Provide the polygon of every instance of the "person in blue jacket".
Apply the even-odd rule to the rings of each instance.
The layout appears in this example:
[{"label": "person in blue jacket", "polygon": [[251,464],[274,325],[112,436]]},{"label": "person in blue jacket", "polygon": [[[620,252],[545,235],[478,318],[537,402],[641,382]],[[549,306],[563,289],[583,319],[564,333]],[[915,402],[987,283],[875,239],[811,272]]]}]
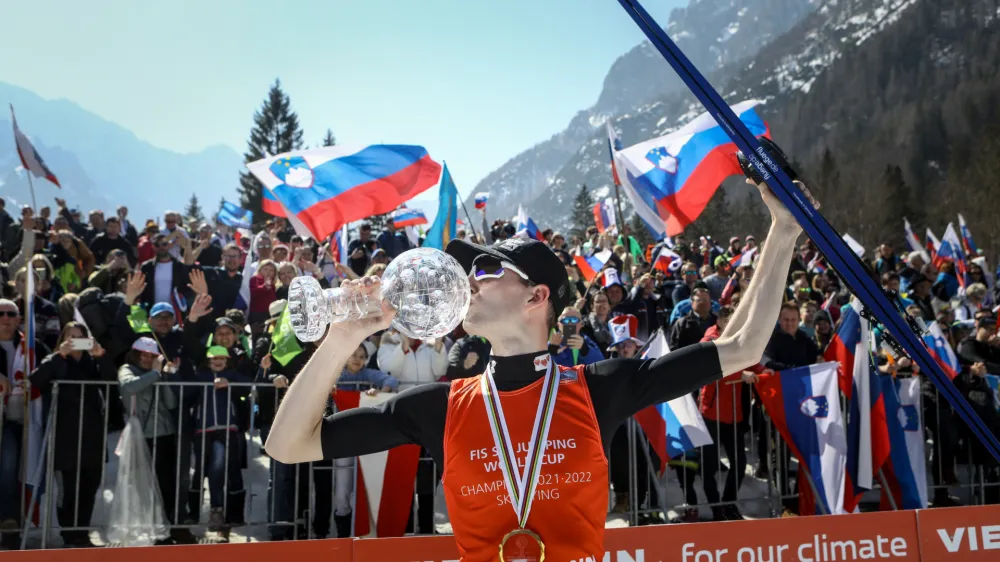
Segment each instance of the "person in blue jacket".
[{"label": "person in blue jacket", "polygon": [[194,427],[195,475],[191,482],[191,492],[201,495],[203,477],[207,476],[210,498],[210,514],[208,529],[219,533],[227,541],[231,525],[243,525],[246,494],[243,483],[242,472],[247,447],[244,433],[248,428],[249,420],[242,419],[243,409],[237,405],[249,391],[249,387],[229,387],[230,383],[250,383],[252,378],[232,367],[228,349],[217,344],[207,348],[205,365],[197,371],[194,380],[198,382],[212,382],[214,389],[204,386],[191,386],[190,403],[194,405]]},{"label": "person in blue jacket", "polygon": [[591,364],[604,359],[604,354],[596,343],[588,337],[580,333],[582,318],[580,312],[574,307],[566,307],[560,316],[558,322],[558,329],[553,330],[549,342],[549,350],[558,365],[566,367]]}]

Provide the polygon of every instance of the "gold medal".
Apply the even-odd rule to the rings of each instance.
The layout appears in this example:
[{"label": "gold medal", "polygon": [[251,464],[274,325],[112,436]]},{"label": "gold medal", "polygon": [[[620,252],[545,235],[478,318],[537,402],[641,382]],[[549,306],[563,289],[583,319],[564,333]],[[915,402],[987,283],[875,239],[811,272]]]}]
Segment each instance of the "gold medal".
[{"label": "gold medal", "polygon": [[545,546],[540,536],[529,529],[520,528],[507,533],[503,538],[499,546],[499,562],[543,562],[545,558]]}]

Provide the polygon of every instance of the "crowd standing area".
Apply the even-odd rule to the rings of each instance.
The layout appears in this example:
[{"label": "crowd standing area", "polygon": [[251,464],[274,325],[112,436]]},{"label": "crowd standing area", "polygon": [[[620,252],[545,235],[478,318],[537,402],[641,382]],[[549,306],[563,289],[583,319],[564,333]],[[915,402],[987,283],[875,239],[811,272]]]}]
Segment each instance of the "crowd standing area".
[{"label": "crowd standing area", "polygon": [[[362,276],[381,275],[390,261],[415,245],[413,238],[389,223],[378,233],[367,223],[356,224],[343,257],[332,242],[298,237],[284,218],[268,220],[251,255],[251,235],[214,223],[192,222],[174,211],[146,221],[133,221],[126,208],[82,213],[58,199],[35,214],[31,208],[7,209],[0,198],[0,269],[4,294],[0,304],[0,396],[0,542],[4,549],[114,545],[109,527],[118,492],[136,484],[122,467],[122,434],[132,417],[148,453],[166,531],[155,544],[345,537],[358,535],[355,458],[288,466],[267,457],[263,447],[282,396],[320,343],[277,341],[290,283],[297,276],[314,276],[324,288]],[[851,294],[804,237],[787,277],[787,297],[766,352],[758,364],[693,394],[696,411],[713,442],[665,458],[641,422],[622,425],[611,446],[608,527],[799,516],[806,479],[754,388],[759,375],[823,363],[851,304]],[[560,366],[587,364],[614,356],[639,357],[656,338],[673,350],[719,337],[754,274],[754,237],[733,233],[726,243],[680,236],[644,248],[627,232],[600,231],[592,225],[581,238],[545,229],[539,235],[565,263],[575,295],[572,305],[562,310],[548,347]],[[883,288],[896,291],[905,312],[937,327],[959,365],[954,383],[989,427],[997,431],[997,407],[991,374],[1000,374],[1000,351],[995,312],[1000,290],[984,259],[971,253],[964,262],[929,259],[924,251],[903,252],[884,243],[865,258]],[[879,375],[919,380],[919,419],[928,505],[936,507],[1000,502],[998,467],[917,367],[874,346],[872,350]],[[395,393],[415,385],[474,376],[485,371],[491,343],[458,329],[445,338],[418,342],[390,329],[363,342],[346,365],[328,408],[348,407],[336,395]],[[450,533],[440,494],[440,471],[423,451],[404,508],[409,514],[399,534]],[[513,221],[488,222],[483,210],[481,228],[458,231],[456,236],[490,244],[516,235]],[[894,508],[876,486],[859,503],[862,511]],[[25,337],[34,332],[34,369],[26,369]],[[391,460],[384,478],[395,478]]]}]

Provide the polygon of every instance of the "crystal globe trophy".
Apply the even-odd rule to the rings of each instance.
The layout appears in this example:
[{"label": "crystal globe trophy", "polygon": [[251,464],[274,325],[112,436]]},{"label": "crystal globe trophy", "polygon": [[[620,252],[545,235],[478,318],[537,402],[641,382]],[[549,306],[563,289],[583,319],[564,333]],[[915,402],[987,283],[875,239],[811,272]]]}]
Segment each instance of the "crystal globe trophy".
[{"label": "crystal globe trophy", "polygon": [[387,300],[397,312],[391,326],[407,337],[415,339],[439,338],[453,331],[464,318],[468,310],[471,296],[467,274],[455,258],[439,250],[430,248],[417,248],[406,251],[391,261],[383,273],[380,299],[349,288],[322,289],[316,279],[310,276],[295,277],[289,287],[288,298],[289,318],[294,332],[300,341],[311,342],[320,339],[330,323],[350,321],[381,314],[381,300]]}]

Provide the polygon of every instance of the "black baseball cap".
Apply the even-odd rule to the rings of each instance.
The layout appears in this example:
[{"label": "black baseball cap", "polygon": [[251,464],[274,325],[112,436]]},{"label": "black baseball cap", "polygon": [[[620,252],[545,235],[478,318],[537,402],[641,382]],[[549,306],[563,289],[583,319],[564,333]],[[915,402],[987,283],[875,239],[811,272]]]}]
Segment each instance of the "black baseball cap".
[{"label": "black baseball cap", "polygon": [[564,262],[545,244],[537,240],[519,237],[515,237],[498,242],[492,246],[488,246],[470,243],[460,239],[453,239],[446,248],[446,253],[456,258],[465,271],[469,271],[474,260],[481,255],[487,255],[499,260],[506,261],[516,266],[527,275],[529,280],[535,284],[548,286],[550,290],[550,299],[557,315],[570,303],[569,281]]}]

